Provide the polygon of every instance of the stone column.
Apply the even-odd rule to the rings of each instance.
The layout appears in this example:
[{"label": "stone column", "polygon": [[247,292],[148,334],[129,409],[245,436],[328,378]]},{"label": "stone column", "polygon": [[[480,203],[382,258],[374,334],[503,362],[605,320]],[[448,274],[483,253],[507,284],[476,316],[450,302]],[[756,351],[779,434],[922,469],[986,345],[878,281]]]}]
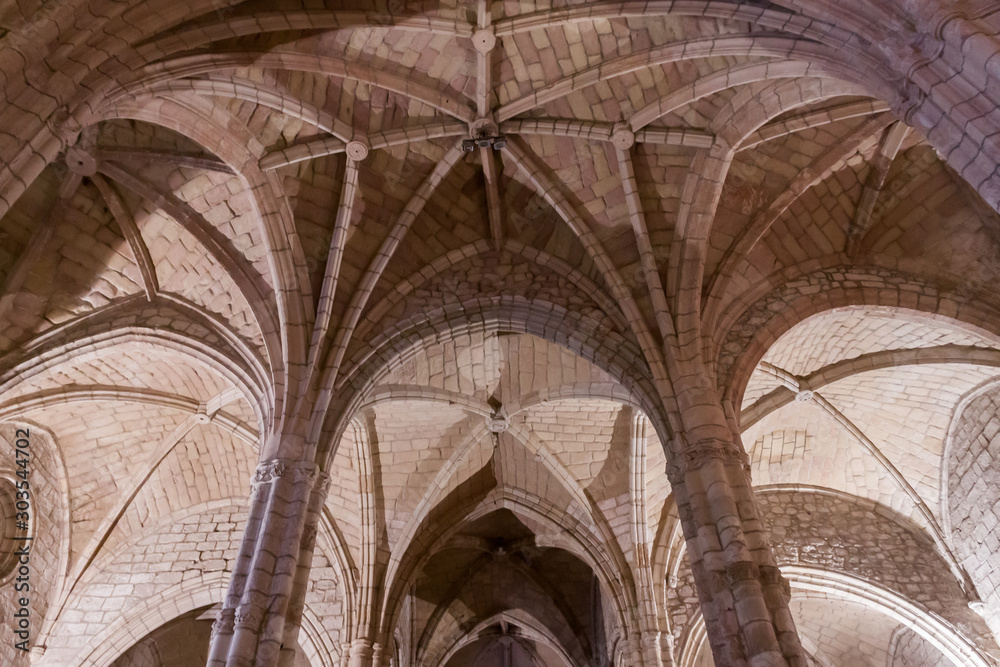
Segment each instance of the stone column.
[{"label": "stone column", "polygon": [[638,596],[640,625],[638,635],[631,640],[635,647],[631,663],[648,667],[664,667],[660,645],[659,623],[662,610],[657,605],[651,561],[651,547],[649,543],[646,498],[647,479],[646,472],[647,464],[646,457],[648,420],[639,410],[633,410],[630,428],[629,472],[630,476],[631,528],[634,553],[634,566]]},{"label": "stone column", "polygon": [[[981,21],[966,18],[958,2],[939,2],[910,2],[918,25],[899,26],[892,50],[897,71],[903,76],[902,105],[893,109],[904,122],[921,130],[938,154],[996,210],[1000,210],[1000,143],[994,139],[999,128],[996,110],[1000,97],[998,93],[1000,41],[994,28]],[[887,46],[879,44],[880,50],[884,52]]]},{"label": "stone column", "polygon": [[731,441],[708,440],[694,443],[675,456],[668,469],[688,548],[688,555],[698,590],[709,639],[717,664],[735,667],[805,667],[804,658],[788,605],[790,589],[777,567],[769,544],[759,519],[750,483],[746,454]]},{"label": "stone column", "polygon": [[806,663],[789,608],[790,588],[777,567],[769,541],[761,523],[751,486],[749,460],[741,444],[735,413],[725,411],[707,371],[701,365],[689,364],[674,383],[683,429],[672,444],[667,473],[671,483],[687,545],[688,557],[698,591],[708,636],[716,664],[731,667],[805,667]]},{"label": "stone column", "polygon": [[662,667],[671,667],[675,664],[674,657],[674,636],[666,631],[659,634],[659,645]]},{"label": "stone column", "polygon": [[351,646],[350,657],[347,667],[372,667],[373,650],[371,644],[366,640],[360,639],[354,641]]},{"label": "stone column", "polygon": [[294,667],[296,658],[296,647],[305,606],[305,600],[308,587],[319,522],[329,489],[329,477],[326,473],[320,472],[312,489],[305,524],[303,529],[289,609],[286,618],[278,663],[279,667]]},{"label": "stone column", "polygon": [[642,635],[640,640],[641,646],[641,653],[644,657],[647,667],[670,667],[673,663],[672,658],[668,657],[667,661],[664,660],[664,651],[661,642],[661,632],[647,632]]},{"label": "stone column", "polygon": [[383,667],[383,650],[380,644],[372,642],[366,639],[357,639],[350,645],[350,652],[349,656],[348,667]]},{"label": "stone column", "polygon": [[296,580],[299,576],[298,565],[314,487],[319,477],[319,467],[311,462],[276,459],[259,464],[251,483],[250,511],[241,547],[224,605],[213,627],[208,663],[208,667],[273,667],[278,664],[287,616]]}]

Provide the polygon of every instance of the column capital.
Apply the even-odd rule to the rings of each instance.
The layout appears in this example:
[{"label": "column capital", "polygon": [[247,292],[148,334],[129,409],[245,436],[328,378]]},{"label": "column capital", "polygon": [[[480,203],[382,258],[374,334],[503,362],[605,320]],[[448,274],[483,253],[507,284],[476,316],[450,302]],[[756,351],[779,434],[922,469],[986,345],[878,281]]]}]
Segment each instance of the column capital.
[{"label": "column capital", "polygon": [[222,634],[233,635],[235,624],[235,609],[229,608],[222,608],[212,625],[211,634],[213,638],[218,635]]},{"label": "column capital", "polygon": [[[234,667],[252,664],[287,667],[294,664],[296,651],[281,646],[294,647],[298,628],[316,533],[315,520],[322,505],[321,491],[327,477],[316,463],[306,460],[276,458],[260,462],[251,478],[250,510],[239,554],[230,582],[224,609],[214,624],[208,664],[212,667]],[[267,558],[256,558],[262,552]]]},{"label": "column capital", "polygon": [[328,484],[328,477],[315,462],[309,461],[282,459],[272,459],[258,464],[251,479],[251,492],[256,491],[259,486],[272,483],[280,479],[286,479],[295,484],[307,481],[311,487],[317,484]]},{"label": "column capital", "polygon": [[699,441],[692,444],[684,443],[679,450],[670,452],[670,457],[666,467],[666,472],[671,484],[675,486],[683,483],[685,474],[691,471],[698,470],[707,463],[717,461],[727,464],[739,464],[745,472],[749,472],[749,457],[740,447],[731,441],[713,438]]},{"label": "column capital", "polygon": [[264,610],[255,605],[251,604],[243,604],[236,608],[234,615],[234,628],[245,628],[256,632],[260,629],[263,620]]}]

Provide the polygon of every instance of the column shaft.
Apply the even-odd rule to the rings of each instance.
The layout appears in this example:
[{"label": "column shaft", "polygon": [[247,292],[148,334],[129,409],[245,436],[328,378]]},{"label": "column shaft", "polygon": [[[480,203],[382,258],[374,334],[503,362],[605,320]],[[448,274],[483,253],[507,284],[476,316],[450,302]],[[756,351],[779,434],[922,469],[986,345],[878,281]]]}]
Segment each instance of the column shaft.
[{"label": "column shaft", "polygon": [[675,384],[684,432],[674,441],[668,471],[687,545],[687,553],[698,591],[709,640],[716,664],[731,667],[805,667],[803,653],[788,606],[790,589],[778,570],[769,541],[760,521],[750,479],[749,462],[741,444],[734,414],[729,419],[706,370],[699,364],[686,365]]},{"label": "column shaft", "polygon": [[688,548],[688,555],[700,597],[708,635],[717,664],[738,667],[798,667],[804,664],[797,634],[788,608],[789,590],[777,567],[758,515],[743,454],[732,442],[707,441],[690,447],[672,462],[670,475]]},{"label": "column shaft", "polygon": [[246,530],[224,605],[213,628],[208,667],[273,667],[277,666],[285,631],[285,623],[296,582],[301,576],[298,566],[302,550],[302,539],[319,470],[313,462],[273,460],[259,465],[253,479],[249,515]]},{"label": "column shaft", "polygon": [[313,486],[300,544],[289,608],[285,622],[281,649],[278,663],[278,667],[294,667],[296,659],[296,648],[304,610],[320,517],[325,503],[329,487],[329,477],[322,472]]}]

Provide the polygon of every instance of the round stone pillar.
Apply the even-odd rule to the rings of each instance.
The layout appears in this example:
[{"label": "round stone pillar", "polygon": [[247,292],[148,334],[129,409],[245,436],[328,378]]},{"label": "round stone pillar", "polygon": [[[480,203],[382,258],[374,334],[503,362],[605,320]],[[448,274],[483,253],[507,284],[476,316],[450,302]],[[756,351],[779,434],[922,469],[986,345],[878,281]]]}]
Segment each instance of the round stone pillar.
[{"label": "round stone pillar", "polygon": [[668,470],[688,548],[688,556],[698,590],[709,640],[717,664],[735,667],[805,667],[803,653],[788,606],[790,589],[776,566],[771,548],[758,516],[745,455],[732,441],[701,441],[674,455]]},{"label": "round stone pillar", "polygon": [[252,479],[250,509],[245,532],[224,605],[213,627],[207,667],[272,667],[277,666],[285,633],[285,624],[297,578],[302,576],[298,569],[313,490],[320,475],[318,467],[313,462],[276,459],[260,463]]}]

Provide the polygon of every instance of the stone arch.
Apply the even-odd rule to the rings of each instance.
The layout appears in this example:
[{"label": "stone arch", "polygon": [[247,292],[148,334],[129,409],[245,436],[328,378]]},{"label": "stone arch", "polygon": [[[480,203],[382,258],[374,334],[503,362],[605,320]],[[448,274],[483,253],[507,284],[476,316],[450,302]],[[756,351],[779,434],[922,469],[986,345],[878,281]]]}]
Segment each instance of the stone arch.
[{"label": "stone arch", "polygon": [[[381,634],[385,637],[390,636],[398,618],[404,590],[417,574],[425,561],[437,552],[437,548],[464,526],[499,509],[505,509],[536,524],[547,526],[554,535],[561,535],[550,546],[564,550],[580,560],[593,572],[615,606],[614,612],[621,629],[627,634],[638,623],[628,611],[636,609],[635,593],[627,583],[618,581],[615,575],[616,570],[606,548],[582,526],[578,526],[578,517],[520,493],[513,494],[500,487],[483,494],[471,495],[462,493],[463,502],[444,515],[430,516],[424,523],[432,529],[429,536],[419,535],[420,539],[409,545],[406,552],[398,561],[397,568],[387,576],[385,603],[382,613]],[[434,509],[440,509],[447,501],[443,501]]]},{"label": "stone arch", "polygon": [[73,662],[71,667],[106,667],[134,643],[154,630],[176,617],[193,610],[222,601],[228,585],[229,574],[225,572],[200,573],[183,583],[172,586],[158,595],[130,609],[91,640],[81,654],[81,658]]},{"label": "stone arch", "polygon": [[[754,236],[763,232],[750,226],[737,235],[720,260],[714,275],[705,275],[712,235],[717,229],[718,206],[729,177],[730,167],[743,141],[769,120],[798,107],[832,97],[858,92],[858,84],[843,80],[810,76],[806,78],[780,79],[763,79],[770,84],[759,92],[744,87],[729,101],[713,122],[716,135],[710,148],[695,158],[695,166],[687,177],[686,188],[699,194],[698,205],[688,207],[682,217],[679,229],[683,232],[681,240],[672,244],[668,279],[676,284],[678,312],[703,312],[696,326],[711,332],[727,282],[756,240]],[[753,95],[751,104],[744,99]],[[703,298],[702,293],[707,287],[707,293]]]},{"label": "stone arch", "polygon": [[879,61],[882,69],[891,73],[885,82],[891,93],[890,103],[904,121],[922,130],[932,144],[962,176],[995,208],[1000,205],[996,174],[998,161],[996,143],[985,138],[995,132],[997,95],[995,89],[998,73],[992,57],[996,53],[995,24],[987,3],[933,2],[877,5],[853,1],[835,4],[813,0],[796,0],[790,5],[805,15],[841,26],[852,32],[859,49]]},{"label": "stone arch", "polygon": [[952,628],[962,628],[962,641],[982,652],[991,648],[992,640],[982,621],[970,610],[964,584],[951,569],[945,556],[935,548],[934,542],[924,529],[892,509],[877,502],[824,488],[788,485],[759,487],[757,495],[763,520],[771,536],[776,558],[783,572],[788,568],[818,568],[830,573],[866,582],[901,598]]},{"label": "stone arch", "polygon": [[[763,521],[771,539],[776,559],[784,576],[792,582],[794,601],[796,585],[789,572],[822,572],[823,590],[837,592],[843,581],[852,595],[834,598],[855,602],[866,595],[876,602],[876,608],[920,635],[958,665],[989,664],[988,651],[992,650],[992,641],[981,620],[971,611],[959,581],[953,577],[943,556],[936,552],[927,532],[909,518],[878,502],[825,488],[794,485],[775,485],[755,488]],[[670,533],[662,528],[654,553],[657,581],[673,587],[687,584],[691,574],[685,555],[686,546],[682,539],[675,549],[671,549]],[[690,607],[676,656],[680,666],[696,665],[708,634],[700,610]],[[836,503],[826,508],[809,505],[810,498],[820,504]],[[807,512],[810,518],[797,521],[798,512]],[[895,562],[892,558],[902,555],[907,562]],[[900,615],[887,614],[893,609],[901,609]],[[914,546],[902,547],[910,539]],[[660,525],[670,527],[669,520]],[[775,508],[788,510],[776,513]]]},{"label": "stone arch", "polygon": [[949,539],[953,539],[953,530],[951,514],[949,510],[950,498],[949,477],[956,462],[952,460],[961,456],[963,452],[955,450],[963,445],[967,447],[973,443],[967,441],[955,442],[961,435],[962,425],[961,420],[967,411],[974,410],[978,399],[984,398],[988,395],[996,392],[1000,385],[1000,380],[993,378],[968,391],[961,399],[954,410],[945,443],[945,448],[942,455],[943,463],[941,472],[942,508],[943,526]]},{"label": "stone arch", "polygon": [[[673,492],[667,498],[662,509],[651,550],[651,569],[658,616],[657,621],[662,636],[670,636],[670,642],[674,640],[669,608],[668,591],[676,585],[680,568],[686,563],[687,545]],[[671,643],[672,651],[677,649]]]},{"label": "stone arch", "polygon": [[981,599],[975,606],[988,623],[995,636],[1000,635],[1000,584],[997,573],[998,556],[990,538],[997,533],[1000,500],[995,481],[1000,471],[996,463],[997,451],[1000,446],[1000,380],[992,378],[965,394],[955,408],[945,442],[941,473],[942,512],[945,536],[968,572]]},{"label": "stone arch", "polygon": [[[66,595],[58,615],[51,618],[36,642],[46,647],[43,664],[71,665],[75,667],[93,667],[109,665],[130,646],[170,620],[198,608],[218,603],[223,600],[231,572],[224,555],[213,560],[197,561],[197,567],[181,565],[182,554],[176,550],[177,536],[185,534],[186,526],[214,526],[219,536],[228,531],[218,528],[222,524],[227,525],[231,548],[239,542],[246,511],[240,498],[227,498],[207,502],[173,514],[144,530],[127,543],[121,543],[95,560],[79,587]],[[116,585],[131,586],[147,593],[123,609],[101,610],[107,617],[103,630],[84,643],[87,633],[80,631],[80,609],[91,611],[101,598],[109,597]],[[160,576],[152,577],[150,572],[134,568],[134,564],[147,550],[160,552]],[[168,571],[175,574],[168,577],[163,574]]]},{"label": "stone arch", "polygon": [[[367,368],[381,355],[383,365],[387,354],[381,350],[388,344],[398,348],[401,335],[410,336],[409,344],[431,327],[436,338],[452,338],[464,332],[449,333],[454,321],[464,317],[476,321],[488,313],[501,322],[498,332],[528,333],[569,348],[589,361],[594,362],[583,350],[600,348],[594,344],[603,335],[619,336],[628,348],[621,350],[616,361],[622,368],[646,365],[639,346],[628,332],[628,323],[620,309],[601,288],[561,260],[508,243],[501,253],[488,251],[469,255],[474,248],[463,248],[452,263],[407,277],[360,322],[355,335],[370,334],[363,342],[370,351],[349,353],[337,382],[337,387],[360,382],[355,378],[379,373],[380,368]],[[488,270],[523,269],[516,264],[524,264],[524,275],[503,277],[492,289],[507,295],[476,299],[460,296],[457,303],[453,292],[460,289],[462,294],[479,292],[479,282],[469,276]],[[390,304],[409,306],[403,310],[396,308],[395,321],[388,321],[386,310]],[[455,279],[461,288],[449,283],[444,294],[440,285],[450,278]],[[578,330],[575,336],[564,329],[573,320]],[[392,349],[388,354],[398,354],[400,349]],[[578,303],[573,302],[581,296],[587,297]],[[373,329],[381,322],[382,330]]]},{"label": "stone arch", "polygon": [[754,303],[746,306],[738,317],[732,317],[720,330],[713,345],[717,351],[709,357],[715,361],[716,378],[726,398],[739,406],[749,377],[760,359],[780,336],[809,317],[826,311],[857,306],[878,306],[897,309],[901,312],[925,319],[942,321],[974,332],[989,339],[1000,341],[1000,313],[997,309],[939,289],[927,283],[894,271],[874,268],[830,268],[822,271],[806,274],[788,280]]},{"label": "stone arch", "polygon": [[[746,105],[737,104],[741,96],[749,96],[751,91],[741,91],[726,105],[724,113],[714,122],[720,137],[712,147],[712,153],[717,160],[705,160],[724,180],[720,183],[706,186],[714,188],[716,197],[721,198],[729,180],[730,166],[744,142],[769,121],[789,111],[818,101],[859,93],[858,85],[835,79],[810,79],[780,80],[753,97],[756,114],[747,112]],[[703,333],[713,332],[723,307],[726,290],[735,276],[745,267],[750,251],[767,232],[777,219],[772,215],[750,218],[746,227],[737,233],[731,244],[717,261],[713,272],[700,277],[707,294],[702,298],[699,291],[690,295],[701,308]],[[716,229],[719,200],[709,214],[691,216],[701,229],[695,231],[695,237],[704,243]],[[699,258],[706,272],[709,251],[707,247],[699,247]],[[693,184],[704,177],[693,171],[688,180]],[[679,265],[679,258],[673,257],[674,265]]]},{"label": "stone arch", "polygon": [[307,602],[301,621],[301,631],[299,635],[299,644],[309,661],[311,667],[339,667],[341,659],[340,647],[332,646],[327,640],[327,635],[320,618],[310,607]]},{"label": "stone arch", "polygon": [[900,625],[893,634],[891,638],[888,653],[888,667],[931,667],[936,664],[941,656],[934,646],[924,639],[920,635],[904,625]]},{"label": "stone arch", "polygon": [[575,383],[545,389],[522,396],[520,401],[510,405],[509,415],[513,416],[538,405],[576,399],[598,399],[620,404],[641,411],[642,405],[620,385],[609,383]]},{"label": "stone arch", "polygon": [[33,355],[15,361],[0,376],[0,391],[5,391],[27,379],[40,375],[63,364],[78,363],[83,359],[97,359],[112,352],[121,345],[133,344],[180,355],[199,366],[213,370],[235,386],[254,412],[260,425],[268,416],[267,406],[263,403],[269,387],[259,373],[263,370],[257,365],[246,366],[244,358],[233,358],[237,354],[232,348],[228,349],[217,341],[203,340],[187,333],[162,327],[147,326],[141,321],[132,326],[114,323],[114,312],[110,318],[96,327],[84,329],[71,328],[59,339],[49,339],[33,351]]},{"label": "stone arch", "polygon": [[[281,225],[280,217],[286,214],[269,191],[269,177],[259,170],[257,162],[264,149],[248,130],[240,133],[240,125],[233,123],[225,113],[196,97],[181,104],[173,100],[141,95],[124,103],[110,106],[87,118],[87,125],[113,120],[134,120],[166,128],[196,143],[227,165],[254,195],[252,199],[261,221],[261,230],[269,240],[278,233],[288,233]],[[266,303],[251,304],[263,335],[267,349],[271,351],[276,322]],[[258,284],[246,290],[247,282],[237,274],[232,277],[250,297]],[[272,252],[281,260],[284,247],[280,244]],[[281,272],[275,275],[278,285],[283,284]],[[298,251],[303,268],[305,261],[299,247]],[[282,268],[276,263],[275,272]]]},{"label": "stone arch", "polygon": [[524,637],[544,644],[565,662],[565,667],[575,667],[572,659],[560,646],[558,641],[539,619],[534,618],[521,610],[511,610],[502,612],[480,622],[459,641],[453,645],[441,660],[440,664],[447,665],[449,660],[463,647],[479,639],[485,629],[503,620],[515,622],[524,632]]},{"label": "stone arch", "polygon": [[[14,453],[16,440],[26,434],[17,432],[21,428],[28,428],[29,479],[32,491],[30,513],[33,539],[31,543],[31,582],[30,612],[35,618],[33,632],[45,629],[58,609],[59,595],[66,585],[71,561],[71,541],[72,529],[69,478],[62,452],[56,438],[49,430],[33,420],[19,417],[0,421],[0,442],[4,446],[0,458],[0,477],[18,482],[16,457]],[[1,581],[12,594],[0,602],[0,611],[10,618],[15,609],[14,582],[9,580],[15,571]],[[13,649],[12,643],[6,643],[0,650],[0,656],[14,661],[18,652]]]},{"label": "stone arch", "polygon": [[[264,149],[248,130],[235,138],[232,133],[241,126],[200,97],[183,104],[151,96],[112,106],[94,120],[117,119],[132,119],[163,126],[195,141],[234,169],[247,191],[268,247],[274,286],[275,313],[266,299],[250,304],[261,331],[268,357],[273,386],[279,389],[272,398],[277,415],[295,403],[281,394],[281,389],[289,389],[297,384],[285,375],[290,367],[300,364],[304,359],[289,358],[290,354],[306,355],[308,350],[308,330],[314,317],[305,260],[290,209],[279,195],[281,190],[274,172],[263,172],[256,163]],[[240,279],[240,273],[230,271],[233,279],[246,294],[253,294],[256,280]],[[278,332],[283,328],[288,339],[284,345]]]},{"label": "stone arch", "polygon": [[992,662],[982,651],[939,617],[915,604],[906,598],[872,582],[818,568],[788,566],[783,569],[783,574],[790,582],[793,594],[808,598],[812,596],[849,601],[871,608],[905,625],[935,647],[956,665],[975,667],[988,667]]},{"label": "stone arch", "polygon": [[484,401],[456,392],[419,385],[383,385],[373,389],[368,397],[358,408],[359,412],[394,401],[415,401],[459,406],[465,411],[485,417],[489,417],[492,413],[492,408]]},{"label": "stone arch", "polygon": [[668,421],[655,389],[649,368],[638,348],[627,339],[591,320],[554,305],[507,297],[476,299],[428,313],[418,320],[401,323],[371,343],[369,352],[354,357],[336,388],[337,402],[322,427],[322,437],[313,431],[320,446],[317,457],[325,467],[331,465],[339,437],[380,378],[431,343],[463,335],[500,332],[529,334],[568,349],[615,378],[650,419],[662,443],[670,442]]},{"label": "stone arch", "polygon": [[[993,664],[990,658],[939,617],[902,596],[869,581],[819,568],[796,566],[786,566],[781,569],[791,586],[793,600],[834,600],[856,604],[888,617],[935,648],[957,667],[988,667]],[[699,611],[678,658],[678,667],[693,667],[703,651],[707,635],[704,620]],[[806,637],[802,637],[803,645],[812,652],[816,652],[816,645]]]},{"label": "stone arch", "polygon": [[[813,391],[843,379],[868,371],[926,364],[973,364],[1000,368],[1000,350],[988,349],[972,346],[946,345],[933,348],[917,348],[901,350],[886,350],[867,354],[833,363],[814,371],[798,382],[799,387]],[[794,400],[796,394],[788,387],[782,387],[762,397],[741,412],[741,426],[745,429]]]},{"label": "stone arch", "polygon": [[[397,284],[365,313],[359,321],[356,335],[361,336],[385,317],[393,307],[418,290],[444,274],[467,267],[472,260],[480,260],[482,256],[497,253],[486,241],[479,241],[459,248],[444,255],[428,266]],[[512,239],[506,239],[500,250],[580,286],[587,295],[619,329],[626,330],[628,323],[617,304],[609,294],[577,267],[570,266],[564,259]]]}]

